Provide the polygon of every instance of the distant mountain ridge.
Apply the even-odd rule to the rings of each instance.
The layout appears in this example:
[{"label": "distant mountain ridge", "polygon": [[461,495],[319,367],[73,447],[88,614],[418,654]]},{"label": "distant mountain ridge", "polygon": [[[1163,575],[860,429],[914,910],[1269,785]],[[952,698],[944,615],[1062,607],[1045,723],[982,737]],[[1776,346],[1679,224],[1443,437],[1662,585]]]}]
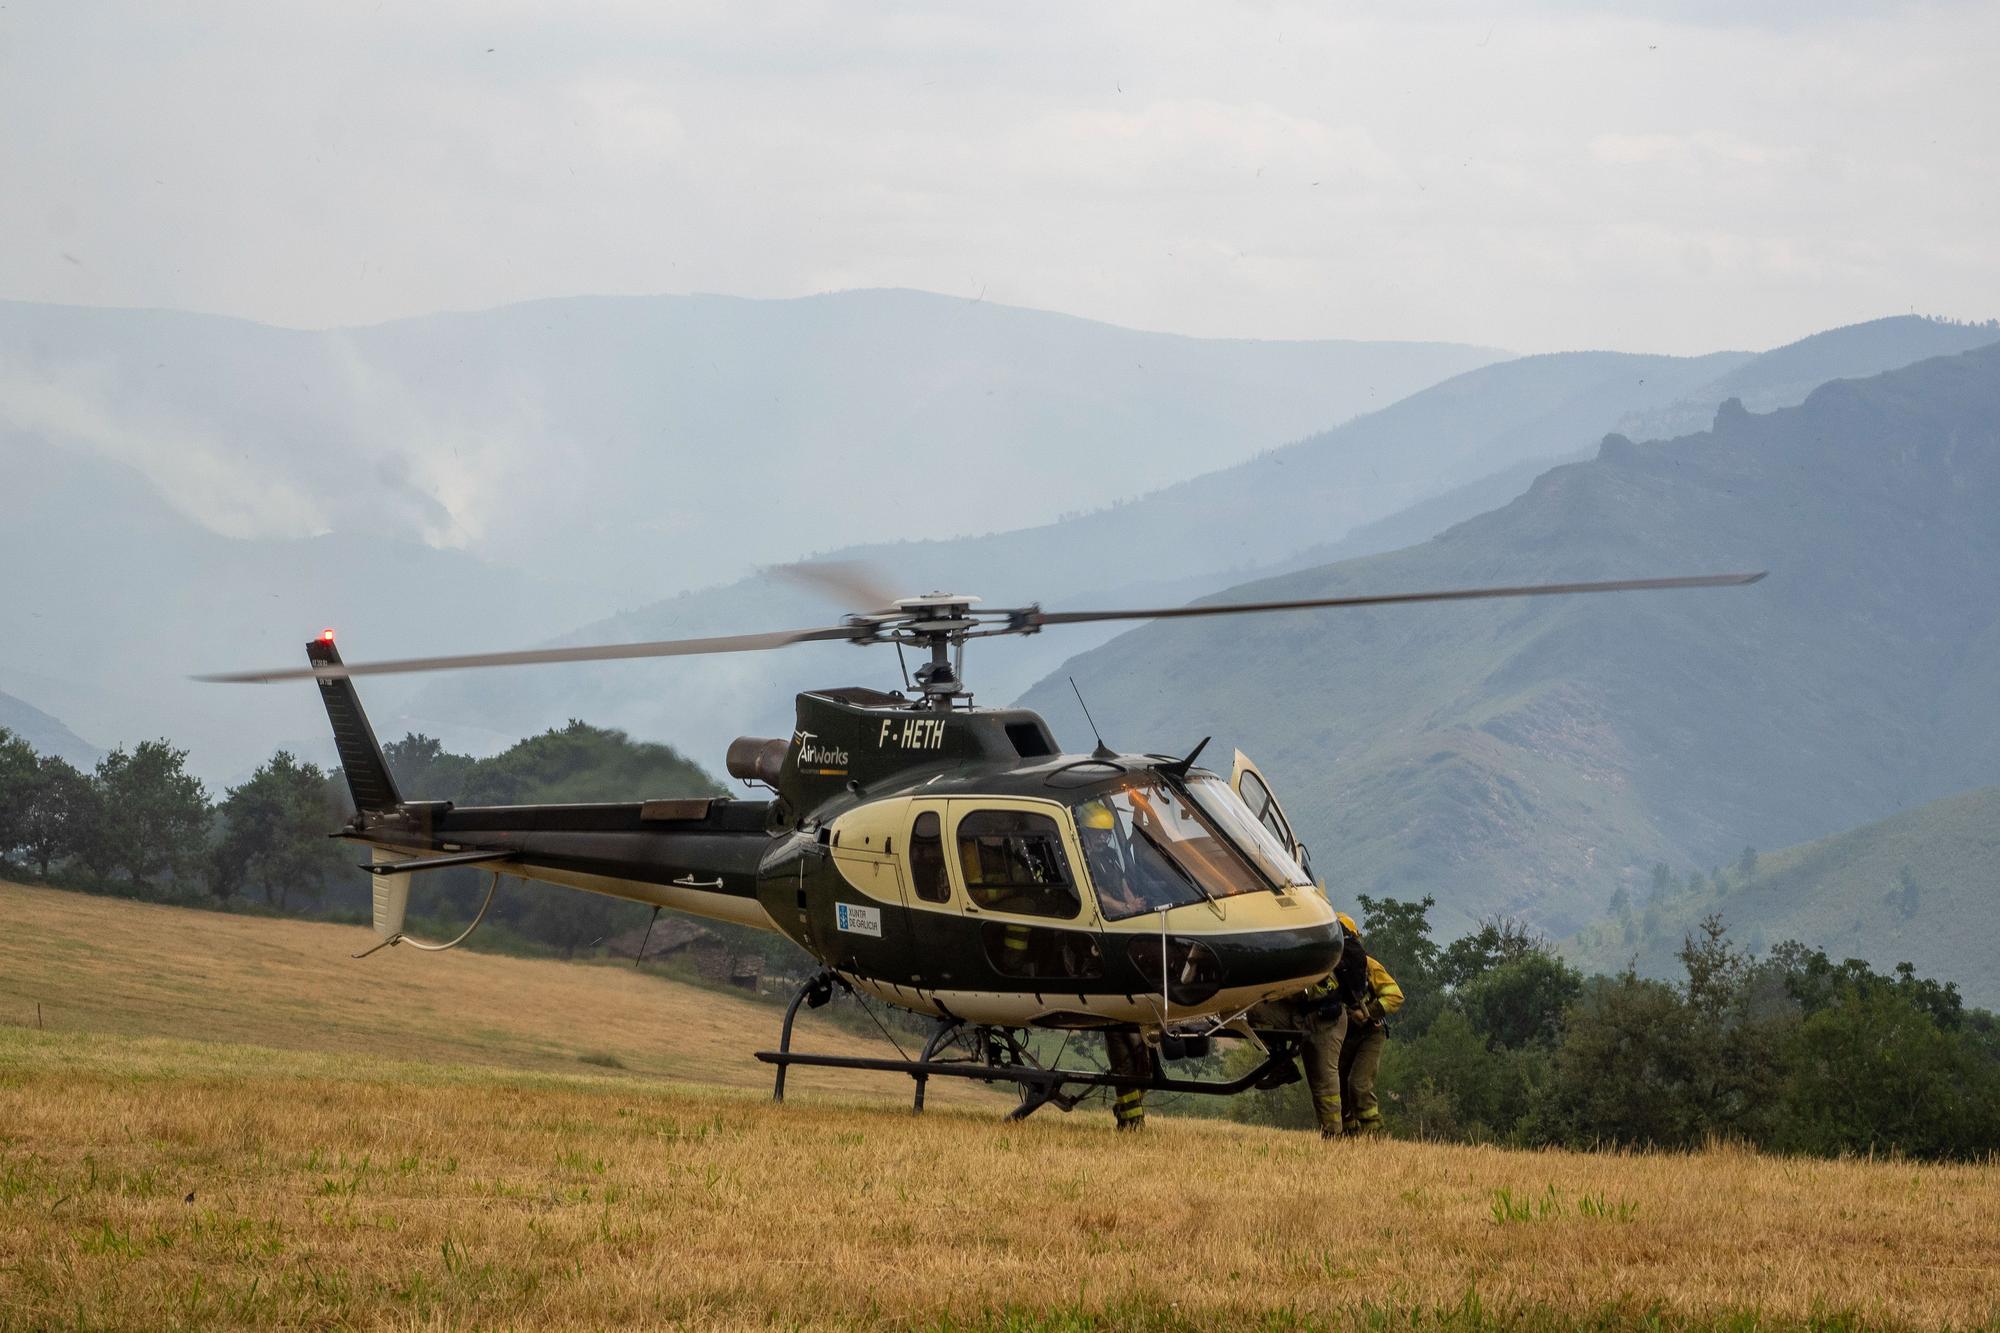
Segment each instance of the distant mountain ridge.
[{"label": "distant mountain ridge", "polygon": [[[314,333],[213,316],[0,302],[0,562],[34,577],[0,582],[0,687],[34,699],[108,745],[170,735],[212,784],[238,780],[280,743],[318,755],[326,732],[310,690],[192,686],[188,672],[295,661],[304,638],[331,624],[357,657],[515,646],[753,565],[875,532],[953,532],[1051,517],[1255,452],[1504,354],[1444,344],[1206,340],[1133,332],[1074,318],[910,292],[854,292],[789,302],[712,297],[577,298]],[[414,683],[382,680],[368,691],[386,729]],[[467,727],[490,750],[542,728]]]},{"label": "distant mountain ridge", "polygon": [[[789,303],[703,298],[580,298],[323,333],[277,330],[220,317],[0,303],[0,466],[8,478],[0,558],[35,575],[0,584],[0,614],[19,631],[0,642],[0,684],[110,746],[167,734],[212,785],[238,781],[277,745],[324,757],[325,730],[309,691],[193,686],[188,672],[294,660],[302,637],[331,624],[354,657],[499,648],[566,637],[646,637],[821,621],[843,609],[751,579],[660,602],[660,594],[722,570],[839,547],[843,523],[866,533],[1005,528],[988,536],[865,547],[910,586],[956,585],[1000,602],[1172,604],[1270,569],[1404,543],[1512,497],[1540,470],[1645,405],[1699,400],[1721,374],[1752,373],[1761,358],[1531,357],[1463,402],[1464,374],[1329,432],[1328,421],[1471,364],[1483,376],[1495,352],[1441,345],[1204,342],[908,292],[861,292]],[[420,728],[484,753],[578,715],[681,745],[712,763],[735,732],[782,726],[793,689],[853,677],[890,684],[894,665],[830,647],[760,659],[373,682],[367,696],[384,731]],[[976,683],[985,701],[1006,701],[1093,636],[1045,637],[980,655]],[[1963,335],[1922,321],[1886,322],[1823,338],[1873,358]],[[1182,474],[1263,452],[1223,472],[1210,518]],[[1095,502],[1123,500],[1062,523],[1018,524]]]},{"label": "distant mountain ridge", "polygon": [[[1732,390],[1799,401],[1810,388],[1800,377],[1858,365],[1872,372],[1992,340],[1978,331],[1911,316],[1837,329],[1768,353],[1679,358],[1584,352],[1522,358],[1468,371],[1385,409],[1239,463],[1064,522],[949,541],[867,545],[833,552],[874,564],[904,588],[977,593],[991,605],[1170,606],[1254,578],[1412,544],[1515,498],[1547,467],[1592,451],[1605,432],[1623,428],[1649,411],[1706,400],[1708,417]],[[779,734],[790,725],[790,697],[799,690],[852,679],[885,686],[897,682],[894,661],[858,655],[843,645],[821,645],[743,659],[684,660],[651,668],[624,664],[551,673],[483,673],[439,680],[409,702],[409,724],[465,737],[484,727],[487,746],[582,715],[643,735],[668,737],[710,761],[735,733]],[[754,577],[660,602],[572,630],[564,641],[603,643],[819,623],[844,610],[786,584]],[[1091,626],[983,647],[970,658],[971,681],[984,701],[1009,701],[1071,655],[1113,637],[1118,628]]]},{"label": "distant mountain ridge", "polygon": [[1045,521],[1196,473],[1356,415],[1507,353],[1452,344],[1218,340],[1139,332],[1051,313],[892,289],[764,301],[720,296],[570,297],[330,331],[298,331],[203,315],[0,303],[0,431],[114,458],[140,470],[186,515],[226,536],[370,534],[451,547],[558,578],[594,577],[623,590],[612,605],[656,598],[818,547],[850,543],[884,530],[936,538]]},{"label": "distant mountain ridge", "polygon": [[[1465,470],[1507,466],[1512,448],[1539,454],[1551,448],[1531,427],[1565,430],[1618,419],[1636,401],[1665,401],[1743,361],[1737,353],[1699,359],[1580,353],[1520,359],[1468,372],[1377,412],[1242,463],[1056,523],[965,538],[848,547],[832,554],[876,565],[908,588],[971,592],[992,605],[1171,605],[1235,580],[1316,540],[1451,485]],[[792,694],[860,673],[880,686],[896,681],[893,661],[858,658],[846,645],[820,645],[744,659],[684,660],[651,670],[621,664],[555,673],[478,673],[432,684],[410,703],[415,724],[439,730],[491,726],[490,745],[575,715],[601,719],[638,735],[672,735],[698,756],[716,755],[737,731],[789,729]],[[566,642],[638,640],[820,623],[845,611],[791,586],[758,577],[660,602],[576,629]],[[1091,626],[979,652],[971,682],[984,699],[1004,702],[1067,654],[1116,632]],[[971,475],[964,484],[991,486],[992,480]]]},{"label": "distant mountain ridge", "polygon": [[1580,928],[1652,863],[1715,865],[1743,847],[1793,844],[2000,777],[2000,603],[1963,592],[2000,581],[2000,345],[1816,389],[1801,406],[1759,416],[1726,402],[1709,432],[1651,445],[1610,436],[1595,459],[1551,470],[1518,499],[1415,547],[1232,588],[1230,598],[1281,599],[1352,592],[1768,567],[1769,581],[1749,589],[1150,624],[1063,664],[1023,699],[1076,735],[1067,677],[1074,673],[1113,744],[1180,745],[1211,731],[1266,766],[1341,893],[1436,894],[1451,926],[1502,911],[1562,934]]},{"label": "distant mountain ridge", "polygon": [[54,755],[85,771],[92,769],[105,752],[80,738],[58,719],[12,695],[0,691],[0,727],[26,742],[39,754]]}]

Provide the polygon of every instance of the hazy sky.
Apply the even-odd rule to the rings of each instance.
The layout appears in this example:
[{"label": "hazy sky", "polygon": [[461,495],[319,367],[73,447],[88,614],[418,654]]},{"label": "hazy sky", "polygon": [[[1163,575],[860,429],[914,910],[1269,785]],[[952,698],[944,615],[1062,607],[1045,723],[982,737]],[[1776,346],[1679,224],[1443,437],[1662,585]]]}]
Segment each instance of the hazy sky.
[{"label": "hazy sky", "polygon": [[1198,335],[1457,339],[1532,351],[1584,346],[1677,351],[1772,345],[1829,325],[1909,310],[1983,319],[2000,312],[2000,5],[1727,4],[1045,5],[339,3],[14,3],[0,14],[0,298],[208,310],[315,327],[581,292],[709,291],[774,297],[861,286],[911,286]]}]

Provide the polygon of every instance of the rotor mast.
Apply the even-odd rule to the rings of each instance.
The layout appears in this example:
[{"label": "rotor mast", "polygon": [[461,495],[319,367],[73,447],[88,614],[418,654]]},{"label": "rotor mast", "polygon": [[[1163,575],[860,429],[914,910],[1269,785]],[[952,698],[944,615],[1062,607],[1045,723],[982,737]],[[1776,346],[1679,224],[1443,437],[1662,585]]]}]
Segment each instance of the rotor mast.
[{"label": "rotor mast", "polygon": [[936,711],[950,711],[962,700],[970,707],[971,693],[963,687],[964,642],[986,624],[972,608],[981,599],[970,595],[934,592],[921,597],[897,599],[893,604],[893,612],[855,618],[872,632],[856,642],[889,640],[923,650],[928,656],[915,670],[914,677],[920,697],[916,707]]}]

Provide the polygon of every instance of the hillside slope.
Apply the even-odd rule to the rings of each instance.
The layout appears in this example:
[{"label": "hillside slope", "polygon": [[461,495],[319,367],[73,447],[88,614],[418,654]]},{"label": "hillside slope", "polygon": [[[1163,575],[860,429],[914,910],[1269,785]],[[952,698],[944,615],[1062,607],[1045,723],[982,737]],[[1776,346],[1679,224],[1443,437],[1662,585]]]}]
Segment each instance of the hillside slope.
[{"label": "hillside slope", "polygon": [[1074,708],[1064,676],[1074,672],[1113,745],[1183,747],[1210,732],[1263,761],[1341,892],[1436,893],[1445,934],[1484,914],[1508,911],[1565,934],[1597,917],[1613,890],[1655,863],[1714,865],[1743,847],[1797,843],[2000,777],[2000,603],[1968,592],[2000,580],[2000,345],[1814,391],[1802,406],[1758,417],[1726,404],[1711,432],[1647,446],[1609,438],[1596,460],[1553,469],[1514,502],[1414,548],[1231,589],[1230,598],[1285,599],[1341,593],[1768,567],[1770,580],[1750,589],[1428,607],[1147,625],[1067,664],[1025,700],[1067,722]]},{"label": "hillside slope", "polygon": [[1759,950],[1789,939],[1826,951],[1832,959],[1861,958],[1884,973],[1900,962],[1911,962],[1922,975],[1956,982],[1968,1003],[1987,1008],[2000,1007],[2000,970],[1993,967],[1992,940],[2000,936],[2000,787],[1989,787],[1931,802],[1849,831],[1758,857],[1747,879],[1732,863],[1710,868],[1695,888],[1683,881],[1663,899],[1633,893],[1625,910],[1571,938],[1564,951],[1587,970],[1613,972],[1631,963],[1644,975],[1671,976],[1681,968],[1676,955],[1685,934],[1708,913],[1720,913],[1736,941]]},{"label": "hillside slope", "polygon": [[0,693],[0,727],[30,745],[37,753],[57,756],[86,772],[93,767],[104,752],[85,741],[60,720],[12,695]]},{"label": "hillside slope", "polygon": [[[777,1004],[695,987],[621,966],[524,959],[462,950],[437,955],[392,948],[358,961],[350,956],[377,941],[364,927],[223,914],[0,882],[0,1021],[67,1031],[200,1040],[444,1064],[469,1064],[558,1073],[611,1069],[690,1083],[769,1089],[771,1071],[751,1054],[774,1045],[783,1011]],[[789,1083],[805,1094],[821,1091],[907,1102],[908,1082],[842,1071],[798,1070]],[[800,1020],[799,1048],[878,1056],[885,1047],[810,1015]],[[947,1103],[992,1105],[995,1095],[972,1086],[941,1090]]]}]

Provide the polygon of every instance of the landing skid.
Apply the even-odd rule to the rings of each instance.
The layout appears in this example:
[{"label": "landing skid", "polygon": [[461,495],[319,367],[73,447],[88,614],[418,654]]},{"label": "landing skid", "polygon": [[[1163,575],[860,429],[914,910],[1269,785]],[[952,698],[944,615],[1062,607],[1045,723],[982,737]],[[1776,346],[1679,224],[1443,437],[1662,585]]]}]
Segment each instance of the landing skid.
[{"label": "landing skid", "polygon": [[[1018,1085],[1022,1101],[1006,1118],[1020,1121],[1047,1104],[1067,1112],[1098,1087],[1134,1087],[1150,1091],[1229,1096],[1262,1087],[1277,1087],[1297,1080],[1298,1034],[1275,1031],[1257,1033],[1266,1048],[1266,1058],[1245,1074],[1231,1080],[1181,1079],[1167,1074],[1156,1051],[1150,1051],[1146,1078],[1103,1070],[1043,1066],[1025,1046],[1026,1029],[970,1024],[949,1017],[939,1019],[917,1060],[843,1056],[791,1051],[792,1030],[801,1003],[816,1009],[831,1000],[834,985],[847,986],[835,973],[821,973],[805,982],[787,1008],[778,1050],[755,1052],[755,1059],[776,1066],[774,1100],[783,1102],[787,1071],[793,1066],[860,1070],[909,1075],[915,1082],[913,1112],[922,1113],[929,1078],[944,1077]],[[956,1042],[970,1053],[961,1059],[941,1058],[940,1053]]]}]

